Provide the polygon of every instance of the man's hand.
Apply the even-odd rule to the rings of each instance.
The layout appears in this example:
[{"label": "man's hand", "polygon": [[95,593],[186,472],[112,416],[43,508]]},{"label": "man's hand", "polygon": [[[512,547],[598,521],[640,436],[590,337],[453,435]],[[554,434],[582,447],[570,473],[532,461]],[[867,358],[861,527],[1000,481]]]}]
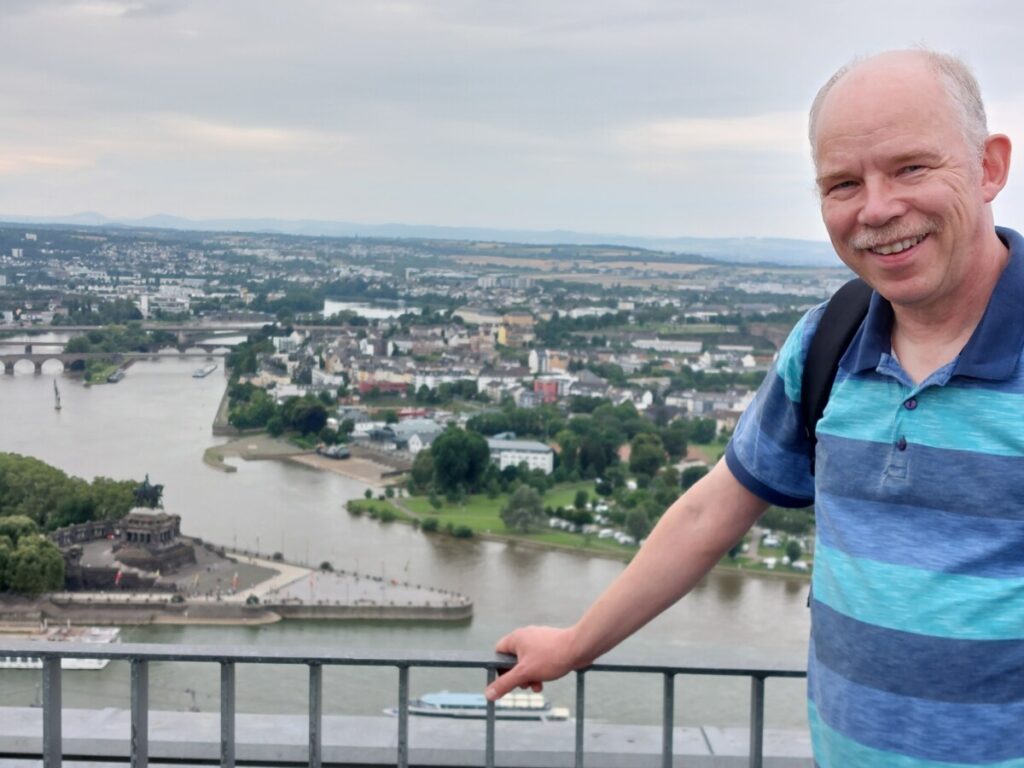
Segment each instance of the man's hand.
[{"label": "man's hand", "polygon": [[499,676],[486,690],[488,700],[496,700],[517,687],[530,688],[539,692],[544,682],[562,677],[583,664],[576,659],[573,652],[575,630],[532,626],[515,630],[498,641],[495,651],[518,656],[516,665]]}]

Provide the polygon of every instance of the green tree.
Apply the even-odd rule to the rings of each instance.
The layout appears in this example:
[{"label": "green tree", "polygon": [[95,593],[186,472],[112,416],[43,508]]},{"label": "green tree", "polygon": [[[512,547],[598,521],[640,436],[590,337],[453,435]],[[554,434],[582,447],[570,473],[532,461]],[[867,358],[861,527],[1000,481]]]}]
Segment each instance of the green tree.
[{"label": "green tree", "polygon": [[640,433],[632,440],[629,465],[632,472],[653,477],[665,461],[665,452],[660,439],[655,433]]},{"label": "green tree", "polygon": [[35,522],[30,518],[24,515],[10,515],[12,516],[0,517],[0,537],[5,537],[10,542],[12,546],[17,547],[21,538],[39,534],[39,529]]},{"label": "green tree", "polygon": [[687,424],[680,420],[676,420],[666,427],[662,428],[658,432],[665,450],[671,459],[677,461],[686,455],[687,447],[687,437],[688,431]]},{"label": "green tree", "polygon": [[478,490],[481,479],[487,468],[490,458],[489,449],[485,439],[481,435],[454,427],[450,427],[435,439],[430,448],[434,464],[434,481],[438,488],[445,492],[451,492],[461,485],[472,491]]},{"label": "green tree", "polygon": [[688,489],[709,472],[708,468],[703,465],[696,465],[684,469],[680,478],[680,483],[683,489]]},{"label": "green tree", "polygon": [[44,536],[23,536],[7,563],[7,579],[10,589],[16,593],[34,596],[47,592],[61,590],[64,584],[64,560],[58,548]]},{"label": "green tree", "polygon": [[589,496],[586,490],[581,489],[575,494],[574,503],[574,507],[578,510],[584,510],[589,500]]},{"label": "green tree", "polygon": [[692,441],[696,443],[711,443],[715,439],[717,428],[716,423],[714,419],[696,419],[689,422],[689,430]]},{"label": "green tree", "polygon": [[647,513],[642,507],[636,507],[627,513],[625,519],[625,526],[626,532],[638,542],[643,539],[649,534],[651,527],[651,523]]},{"label": "green tree", "polygon": [[14,546],[8,537],[0,537],[0,593],[7,591],[10,587],[9,580],[9,576],[10,562],[13,556],[14,550]]},{"label": "green tree", "polygon": [[785,548],[785,553],[791,563],[795,562],[800,559],[803,553],[800,543],[795,539],[790,538],[788,541]]},{"label": "green tree", "polygon": [[417,492],[421,492],[429,487],[434,475],[434,460],[430,449],[419,451],[414,460],[410,473],[413,488]]},{"label": "green tree", "polygon": [[500,512],[500,516],[507,529],[523,533],[527,533],[531,530],[542,525],[545,519],[541,495],[533,488],[527,485],[521,485],[512,495],[506,505]]}]

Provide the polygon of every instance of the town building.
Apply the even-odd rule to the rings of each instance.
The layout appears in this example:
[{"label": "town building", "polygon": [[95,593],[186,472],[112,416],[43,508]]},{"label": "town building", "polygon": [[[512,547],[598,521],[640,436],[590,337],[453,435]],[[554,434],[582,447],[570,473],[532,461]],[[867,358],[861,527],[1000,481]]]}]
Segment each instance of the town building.
[{"label": "town building", "polygon": [[540,469],[549,475],[553,470],[554,454],[552,447],[538,441],[489,438],[487,443],[490,450],[491,460],[502,470],[508,467],[515,467],[524,461],[529,469]]}]

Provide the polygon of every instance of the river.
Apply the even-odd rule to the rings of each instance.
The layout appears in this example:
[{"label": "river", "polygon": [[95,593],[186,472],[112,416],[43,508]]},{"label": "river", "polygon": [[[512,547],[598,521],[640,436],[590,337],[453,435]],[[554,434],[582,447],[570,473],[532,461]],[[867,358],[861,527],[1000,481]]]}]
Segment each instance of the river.
[{"label": "river", "polygon": [[[393,649],[397,655],[429,649],[487,651],[501,635],[520,624],[570,624],[624,567],[620,562],[491,542],[456,540],[346,514],[344,501],[362,495],[366,485],[336,475],[277,461],[237,462],[238,473],[224,474],[202,464],[203,450],[221,441],[211,436],[211,423],[226,383],[222,368],[202,380],[190,377],[202,360],[170,358],[135,363],[119,384],[89,387],[60,373],[60,363],[47,362],[41,375],[33,375],[31,364],[19,363],[14,376],[0,376],[0,451],[32,455],[79,477],[149,478],[165,485],[164,508],[181,516],[184,532],[218,543],[282,553],[290,560],[354,569],[467,593],[475,602],[475,616],[467,624],[283,623],[261,627],[126,627],[123,639],[138,642]],[[672,663],[803,664],[809,626],[806,582],[712,572],[688,597],[625,643],[617,653]],[[587,682],[587,717],[623,722],[659,722],[661,681],[655,676],[592,675]],[[749,683],[744,679],[709,681],[686,679],[677,681],[677,723],[729,725],[747,722]],[[238,669],[239,712],[304,712],[307,687],[304,668],[253,666]],[[395,703],[397,674],[390,670],[326,669],[324,699],[326,712],[368,714]],[[217,711],[219,678],[213,665],[156,664],[151,672],[150,693],[153,708],[187,709],[193,702],[203,710]],[[119,662],[100,672],[65,673],[65,706],[129,706],[128,670]],[[802,681],[769,681],[767,726],[797,728],[805,723]],[[412,670],[412,695],[445,688],[477,690],[483,687],[483,672]],[[0,699],[6,704],[29,703],[37,696],[38,673],[0,671]],[[546,689],[556,705],[574,702],[572,683],[560,680]],[[53,379],[61,388],[63,410],[53,410]]]}]

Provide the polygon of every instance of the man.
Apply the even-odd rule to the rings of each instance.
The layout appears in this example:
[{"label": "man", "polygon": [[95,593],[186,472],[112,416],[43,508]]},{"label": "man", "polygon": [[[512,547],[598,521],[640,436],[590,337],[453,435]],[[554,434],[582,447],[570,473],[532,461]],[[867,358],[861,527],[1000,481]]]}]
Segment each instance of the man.
[{"label": "man", "polygon": [[823,308],[812,310],[796,326],[734,436],[725,460],[669,508],[635,560],[572,628],[521,628],[499,641],[497,650],[517,655],[518,663],[487,690],[493,698],[516,686],[534,686],[588,664],[688,592],[757,519],[769,503],[794,506],[815,502],[817,525],[809,664],[809,719],[817,764],[823,768],[857,766],[1024,765],[1024,410],[1024,238],[994,225],[990,205],[1007,180],[1011,146],[1006,136],[989,135],[975,79],[957,59],[926,51],[883,53],[843,69],[824,86],[811,108],[810,133],[823,219],[838,256],[876,290],[866,318],[842,360],[826,411],[818,426],[814,473],[798,404],[803,361]]}]

